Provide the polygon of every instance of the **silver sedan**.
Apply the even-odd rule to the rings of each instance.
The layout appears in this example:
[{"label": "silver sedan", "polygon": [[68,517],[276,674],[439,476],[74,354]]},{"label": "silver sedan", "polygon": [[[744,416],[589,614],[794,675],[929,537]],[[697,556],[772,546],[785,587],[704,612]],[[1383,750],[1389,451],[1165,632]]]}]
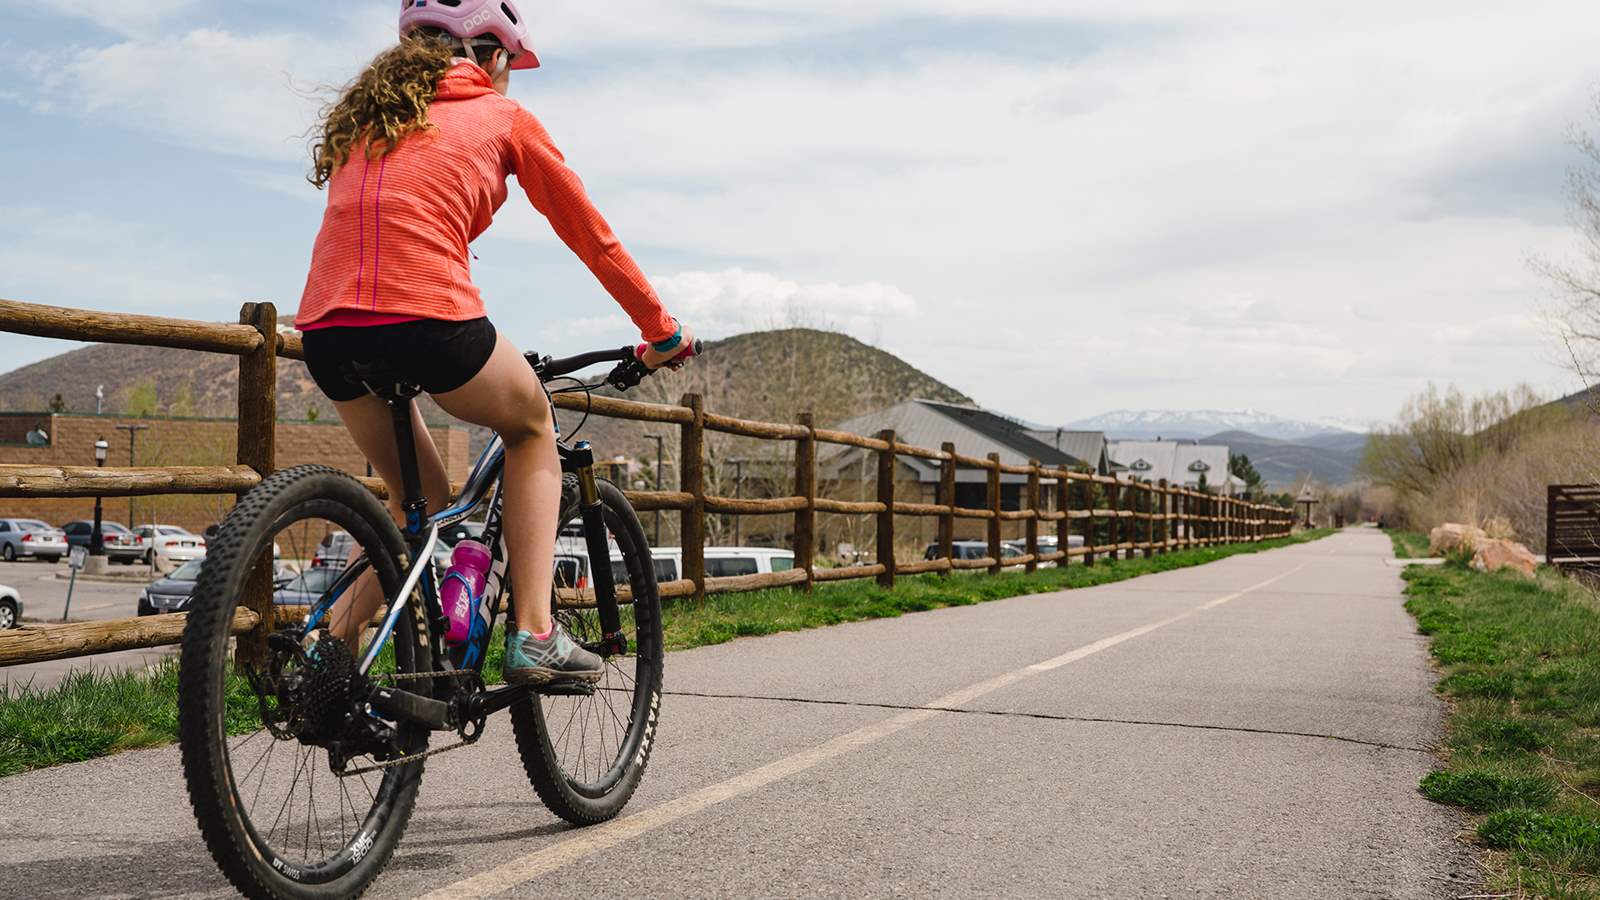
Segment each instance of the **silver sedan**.
[{"label": "silver sedan", "polygon": [[24,558],[35,558],[54,563],[67,554],[68,545],[64,532],[41,521],[30,519],[0,519],[0,557],[9,562]]}]

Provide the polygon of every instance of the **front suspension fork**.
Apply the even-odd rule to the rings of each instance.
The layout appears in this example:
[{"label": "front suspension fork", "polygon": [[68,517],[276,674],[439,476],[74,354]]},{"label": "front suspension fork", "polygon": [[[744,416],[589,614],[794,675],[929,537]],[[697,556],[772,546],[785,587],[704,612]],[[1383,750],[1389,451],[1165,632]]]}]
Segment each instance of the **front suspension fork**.
[{"label": "front suspension fork", "polygon": [[578,476],[580,489],[580,510],[589,562],[591,582],[594,588],[602,634],[598,646],[590,648],[604,656],[624,655],[627,651],[627,638],[622,629],[620,611],[616,596],[616,587],[611,565],[608,531],[604,518],[604,509],[594,471],[593,451],[587,442],[579,442],[567,460]]}]

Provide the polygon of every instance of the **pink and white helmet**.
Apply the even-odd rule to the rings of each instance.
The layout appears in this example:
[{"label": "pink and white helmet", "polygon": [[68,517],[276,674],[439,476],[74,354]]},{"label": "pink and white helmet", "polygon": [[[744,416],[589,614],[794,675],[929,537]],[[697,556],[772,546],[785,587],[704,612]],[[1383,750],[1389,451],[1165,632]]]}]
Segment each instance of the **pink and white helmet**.
[{"label": "pink and white helmet", "polygon": [[419,27],[435,27],[463,40],[491,34],[514,56],[511,69],[529,69],[538,67],[540,63],[529,38],[526,24],[512,0],[402,0],[400,31],[402,37]]}]

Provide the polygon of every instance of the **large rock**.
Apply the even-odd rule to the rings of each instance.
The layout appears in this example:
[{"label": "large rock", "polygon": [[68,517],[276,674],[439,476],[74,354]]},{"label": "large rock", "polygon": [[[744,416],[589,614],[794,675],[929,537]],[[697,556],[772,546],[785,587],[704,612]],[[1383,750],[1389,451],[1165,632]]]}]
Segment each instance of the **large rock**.
[{"label": "large rock", "polygon": [[1446,555],[1455,552],[1474,553],[1478,547],[1489,539],[1484,531],[1474,526],[1454,523],[1447,523],[1434,528],[1430,533],[1430,554],[1434,556]]},{"label": "large rock", "polygon": [[1507,540],[1486,540],[1478,546],[1471,563],[1474,569],[1484,572],[1494,572],[1503,569],[1512,569],[1530,578],[1534,577],[1538,559],[1525,545]]}]

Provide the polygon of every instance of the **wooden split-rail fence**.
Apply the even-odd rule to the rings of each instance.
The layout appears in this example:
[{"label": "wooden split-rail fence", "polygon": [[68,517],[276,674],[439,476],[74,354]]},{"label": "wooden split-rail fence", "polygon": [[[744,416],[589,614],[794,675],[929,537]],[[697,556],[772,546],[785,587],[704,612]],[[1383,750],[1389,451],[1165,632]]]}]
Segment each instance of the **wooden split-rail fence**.
[{"label": "wooden split-rail fence", "polygon": [[[681,434],[680,483],[678,491],[627,491],[627,497],[638,511],[676,511],[681,517],[682,579],[660,585],[662,598],[702,598],[707,594],[787,587],[810,590],[815,583],[870,578],[891,587],[898,576],[971,570],[1037,569],[1041,564],[1160,554],[1176,549],[1265,540],[1286,535],[1293,529],[1292,511],[1158,483],[1140,482],[1038,465],[1006,465],[994,452],[983,458],[962,455],[952,443],[935,450],[900,443],[892,430],[866,436],[818,427],[809,415],[787,424],[730,418],[705,410],[701,396],[690,394],[677,407],[601,397],[555,396],[556,406],[614,418],[677,425]],[[275,307],[266,303],[244,304],[238,325],[77,310],[0,299],[0,331],[67,340],[140,345],[231,354],[239,357],[237,456],[235,465],[167,467],[54,467],[0,464],[0,498],[65,498],[244,494],[275,470],[277,359],[304,359],[299,336],[279,331]],[[57,625],[32,625],[0,634],[0,666],[178,644],[187,616],[181,614]],[[706,577],[704,551],[706,514],[793,515],[795,566],[791,571],[727,577]],[[768,499],[731,498],[707,494],[704,466],[707,431],[794,444],[794,494]],[[857,503],[818,496],[818,450],[822,444],[854,448],[876,455],[877,500]],[[876,523],[876,562],[835,568],[816,565],[817,514],[872,516]],[[938,557],[903,563],[895,559],[895,517],[932,517],[938,520]],[[904,502],[896,497],[896,460],[912,456],[940,464],[938,503]],[[277,622],[268,588],[264,597],[245,598],[234,618],[233,633],[261,638],[263,622]],[[985,521],[988,555],[975,559],[956,558],[953,546],[957,519]],[[980,509],[955,506],[956,472],[963,467],[986,472],[986,505]],[[1005,521],[1025,522],[1025,551],[1019,556],[1005,557],[1001,537]],[[1020,510],[1002,509],[1003,475],[1027,477]],[[1056,550],[1041,551],[1040,533],[1053,526]],[[364,479],[372,490],[382,492],[382,482]],[[1083,538],[1082,546],[1070,546],[1075,533]]]}]

